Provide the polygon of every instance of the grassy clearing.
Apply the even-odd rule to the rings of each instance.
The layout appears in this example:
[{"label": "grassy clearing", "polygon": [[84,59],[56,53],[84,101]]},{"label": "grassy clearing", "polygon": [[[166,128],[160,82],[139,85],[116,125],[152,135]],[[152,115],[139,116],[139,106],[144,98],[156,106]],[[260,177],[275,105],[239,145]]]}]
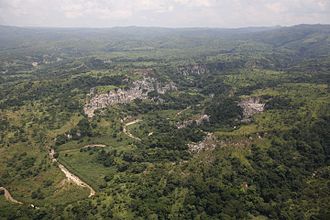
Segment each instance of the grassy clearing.
[{"label": "grassy clearing", "polygon": [[118,87],[113,85],[110,85],[106,86],[97,86],[96,88],[96,92],[99,93],[107,93],[114,90],[120,88]]},{"label": "grassy clearing", "polygon": [[250,70],[242,70],[237,73],[232,74],[226,76],[224,82],[238,89],[259,84],[262,84],[266,82],[275,81],[279,81],[287,77],[283,72],[279,72],[270,70],[254,69]]},{"label": "grassy clearing", "polygon": [[[76,189],[69,186],[62,186],[61,181],[66,178],[64,175],[56,166],[52,165],[48,157],[47,152],[43,151],[36,147],[20,145],[14,145],[6,149],[2,148],[1,151],[1,155],[5,155],[0,158],[0,176],[6,176],[6,184],[4,185],[11,193],[14,198],[28,204],[32,203],[38,205],[43,205],[44,203],[57,204],[62,201],[75,201],[82,198],[83,192],[76,193]],[[38,191],[39,189],[44,199],[40,199],[32,198],[32,193]],[[35,158],[35,160],[30,168],[25,167],[29,158]],[[8,166],[8,161],[14,161],[13,165]],[[29,175],[29,172],[35,173],[36,171],[37,175]],[[23,152],[27,152],[25,156],[20,156]],[[70,198],[66,198],[68,194],[69,192]],[[20,157],[23,159],[14,159]],[[22,174],[26,175],[28,176],[22,176]]]},{"label": "grassy clearing", "polygon": [[74,150],[64,154],[60,154],[59,161],[71,171],[75,174],[80,177],[89,184],[95,189],[99,189],[99,186],[105,182],[104,179],[105,176],[113,176],[114,172],[114,169],[110,167],[110,168],[105,167],[102,165],[95,162],[96,158],[96,153],[91,154],[88,152],[81,152],[78,150]]},{"label": "grassy clearing", "polygon": [[61,128],[53,130],[51,130],[48,132],[48,136],[51,138],[55,138],[56,136],[64,133],[69,131],[70,129],[74,128],[83,117],[84,116],[78,115],[80,114],[76,114],[72,116],[69,121],[66,122]]}]

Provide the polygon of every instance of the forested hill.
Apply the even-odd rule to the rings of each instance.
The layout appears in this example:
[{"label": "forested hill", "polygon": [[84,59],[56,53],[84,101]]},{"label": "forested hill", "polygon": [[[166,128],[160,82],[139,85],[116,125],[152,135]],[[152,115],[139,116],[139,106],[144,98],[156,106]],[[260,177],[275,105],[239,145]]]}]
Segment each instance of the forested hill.
[{"label": "forested hill", "polygon": [[283,66],[296,64],[296,62],[306,59],[325,59],[330,47],[330,25],[298,25],[290,27],[224,29],[208,28],[179,28],[175,29],[146,27],[124,27],[100,29],[66,28],[25,28],[0,26],[0,56],[4,59],[12,52],[16,52],[35,55],[45,52],[52,53],[58,53],[69,58],[75,57],[92,56],[101,53],[105,54],[114,52],[113,56],[120,57],[124,54],[131,58],[133,54],[138,58],[129,60],[134,61],[139,58],[154,60],[164,59],[176,60],[177,56],[195,59],[205,59],[205,56],[216,55],[220,56],[231,55],[244,56],[262,61],[264,66],[279,65]]},{"label": "forested hill", "polygon": [[[1,38],[0,44],[1,48],[6,48],[8,44],[21,42],[21,44],[30,42],[39,43],[61,41],[67,41],[88,40],[106,45],[109,41],[118,43],[123,46],[128,45],[133,42],[124,41],[127,40],[146,41],[145,43],[157,48],[161,48],[165,46],[164,44],[174,40],[173,44],[177,43],[181,40],[185,40],[184,45],[188,47],[195,46],[194,43],[200,43],[207,44],[207,40],[212,42],[220,39],[250,40],[256,42],[261,42],[278,47],[298,47],[302,43],[306,45],[314,43],[325,43],[329,37],[330,31],[330,25],[298,25],[289,27],[277,27],[265,28],[267,27],[253,28],[223,29],[217,28],[177,28],[173,29],[169,28],[145,27],[128,27],[106,28],[90,29],[92,28],[25,28],[5,26],[0,26]],[[328,46],[326,43],[324,46]]]}]

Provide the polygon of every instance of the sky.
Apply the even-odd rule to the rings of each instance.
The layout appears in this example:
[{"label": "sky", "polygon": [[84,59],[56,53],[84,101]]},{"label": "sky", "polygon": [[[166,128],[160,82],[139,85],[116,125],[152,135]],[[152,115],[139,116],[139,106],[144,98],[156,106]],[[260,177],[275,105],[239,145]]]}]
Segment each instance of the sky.
[{"label": "sky", "polygon": [[314,24],[318,23],[325,24],[330,24],[330,0],[0,0],[0,24],[4,25],[21,26],[71,27],[102,27],[125,26],[150,26],[173,27],[219,27],[228,28],[254,26],[272,26],[279,25],[286,26],[298,24]]}]

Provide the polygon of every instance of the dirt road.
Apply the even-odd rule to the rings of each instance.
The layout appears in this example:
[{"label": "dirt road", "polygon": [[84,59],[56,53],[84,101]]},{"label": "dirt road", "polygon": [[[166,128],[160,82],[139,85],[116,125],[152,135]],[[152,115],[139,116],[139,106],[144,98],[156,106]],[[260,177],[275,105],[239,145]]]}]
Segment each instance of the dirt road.
[{"label": "dirt road", "polygon": [[176,112],[176,116],[182,115],[181,114],[185,111],[186,111],[192,107],[190,106],[188,106],[188,107],[182,110],[177,113]]},{"label": "dirt road", "polygon": [[131,122],[126,123],[123,128],[123,132],[128,136],[136,140],[141,141],[141,139],[137,137],[136,137],[130,133],[127,129],[127,126],[129,126],[137,123],[143,121],[140,119],[136,119],[138,120],[135,120]]},{"label": "dirt road", "polygon": [[4,195],[6,199],[7,200],[13,203],[19,204],[23,204],[23,203],[14,199],[11,195],[9,191],[5,188],[4,187],[0,187],[0,191],[3,191],[4,193]]},{"label": "dirt road", "polygon": [[80,179],[80,178],[69,171],[65,166],[60,163],[59,162],[55,157],[55,150],[52,148],[50,148],[49,151],[49,156],[52,161],[57,163],[59,168],[65,175],[68,180],[73,182],[74,183],[79,186],[88,188],[90,191],[89,197],[91,197],[95,195],[96,193],[94,189],[86,183]]},{"label": "dirt road", "polygon": [[86,183],[81,180],[80,178],[73,174],[66,168],[62,164],[58,163],[58,166],[63,173],[64,173],[68,180],[73,182],[77,185],[79,186],[88,188],[90,191],[89,197],[91,197],[95,195],[96,193],[94,189]]},{"label": "dirt road", "polygon": [[106,147],[106,145],[100,144],[91,144],[87,145],[83,147],[82,148],[82,149],[89,148],[94,148],[98,147],[102,148]]}]

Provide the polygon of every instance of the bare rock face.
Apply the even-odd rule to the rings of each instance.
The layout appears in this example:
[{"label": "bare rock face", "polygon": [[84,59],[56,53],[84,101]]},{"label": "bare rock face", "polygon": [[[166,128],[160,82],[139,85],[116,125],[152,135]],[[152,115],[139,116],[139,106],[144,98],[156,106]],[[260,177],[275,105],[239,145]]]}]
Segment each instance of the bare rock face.
[{"label": "bare rock face", "polygon": [[177,128],[180,129],[184,128],[194,123],[194,121],[197,125],[201,125],[206,122],[209,122],[210,117],[206,114],[202,115],[200,115],[197,119],[185,121],[179,124],[177,124]]},{"label": "bare rock face", "polygon": [[179,73],[185,76],[190,75],[199,75],[204,74],[208,71],[207,70],[206,66],[205,66],[201,64],[192,64],[194,65],[182,66],[178,68]]},{"label": "bare rock face", "polygon": [[239,106],[243,109],[243,113],[244,119],[241,121],[250,121],[250,120],[253,115],[264,111],[265,105],[263,102],[262,104],[259,97],[250,97],[250,98],[243,100],[239,103]]},{"label": "bare rock face", "polygon": [[192,143],[188,144],[188,148],[191,153],[198,153],[205,150],[214,150],[217,145],[217,140],[215,136],[211,133],[208,133],[206,137],[201,141],[197,143]]},{"label": "bare rock face", "polygon": [[93,117],[96,110],[108,107],[116,104],[123,103],[128,103],[138,98],[141,99],[148,99],[148,93],[153,91],[157,91],[158,93],[163,94],[168,91],[177,89],[174,83],[172,82],[163,85],[155,80],[154,78],[146,77],[140,80],[133,82],[132,87],[127,90],[121,89],[114,90],[107,93],[96,94],[95,89],[96,88],[92,88],[88,96],[87,101],[84,107],[85,114],[89,117]]}]

